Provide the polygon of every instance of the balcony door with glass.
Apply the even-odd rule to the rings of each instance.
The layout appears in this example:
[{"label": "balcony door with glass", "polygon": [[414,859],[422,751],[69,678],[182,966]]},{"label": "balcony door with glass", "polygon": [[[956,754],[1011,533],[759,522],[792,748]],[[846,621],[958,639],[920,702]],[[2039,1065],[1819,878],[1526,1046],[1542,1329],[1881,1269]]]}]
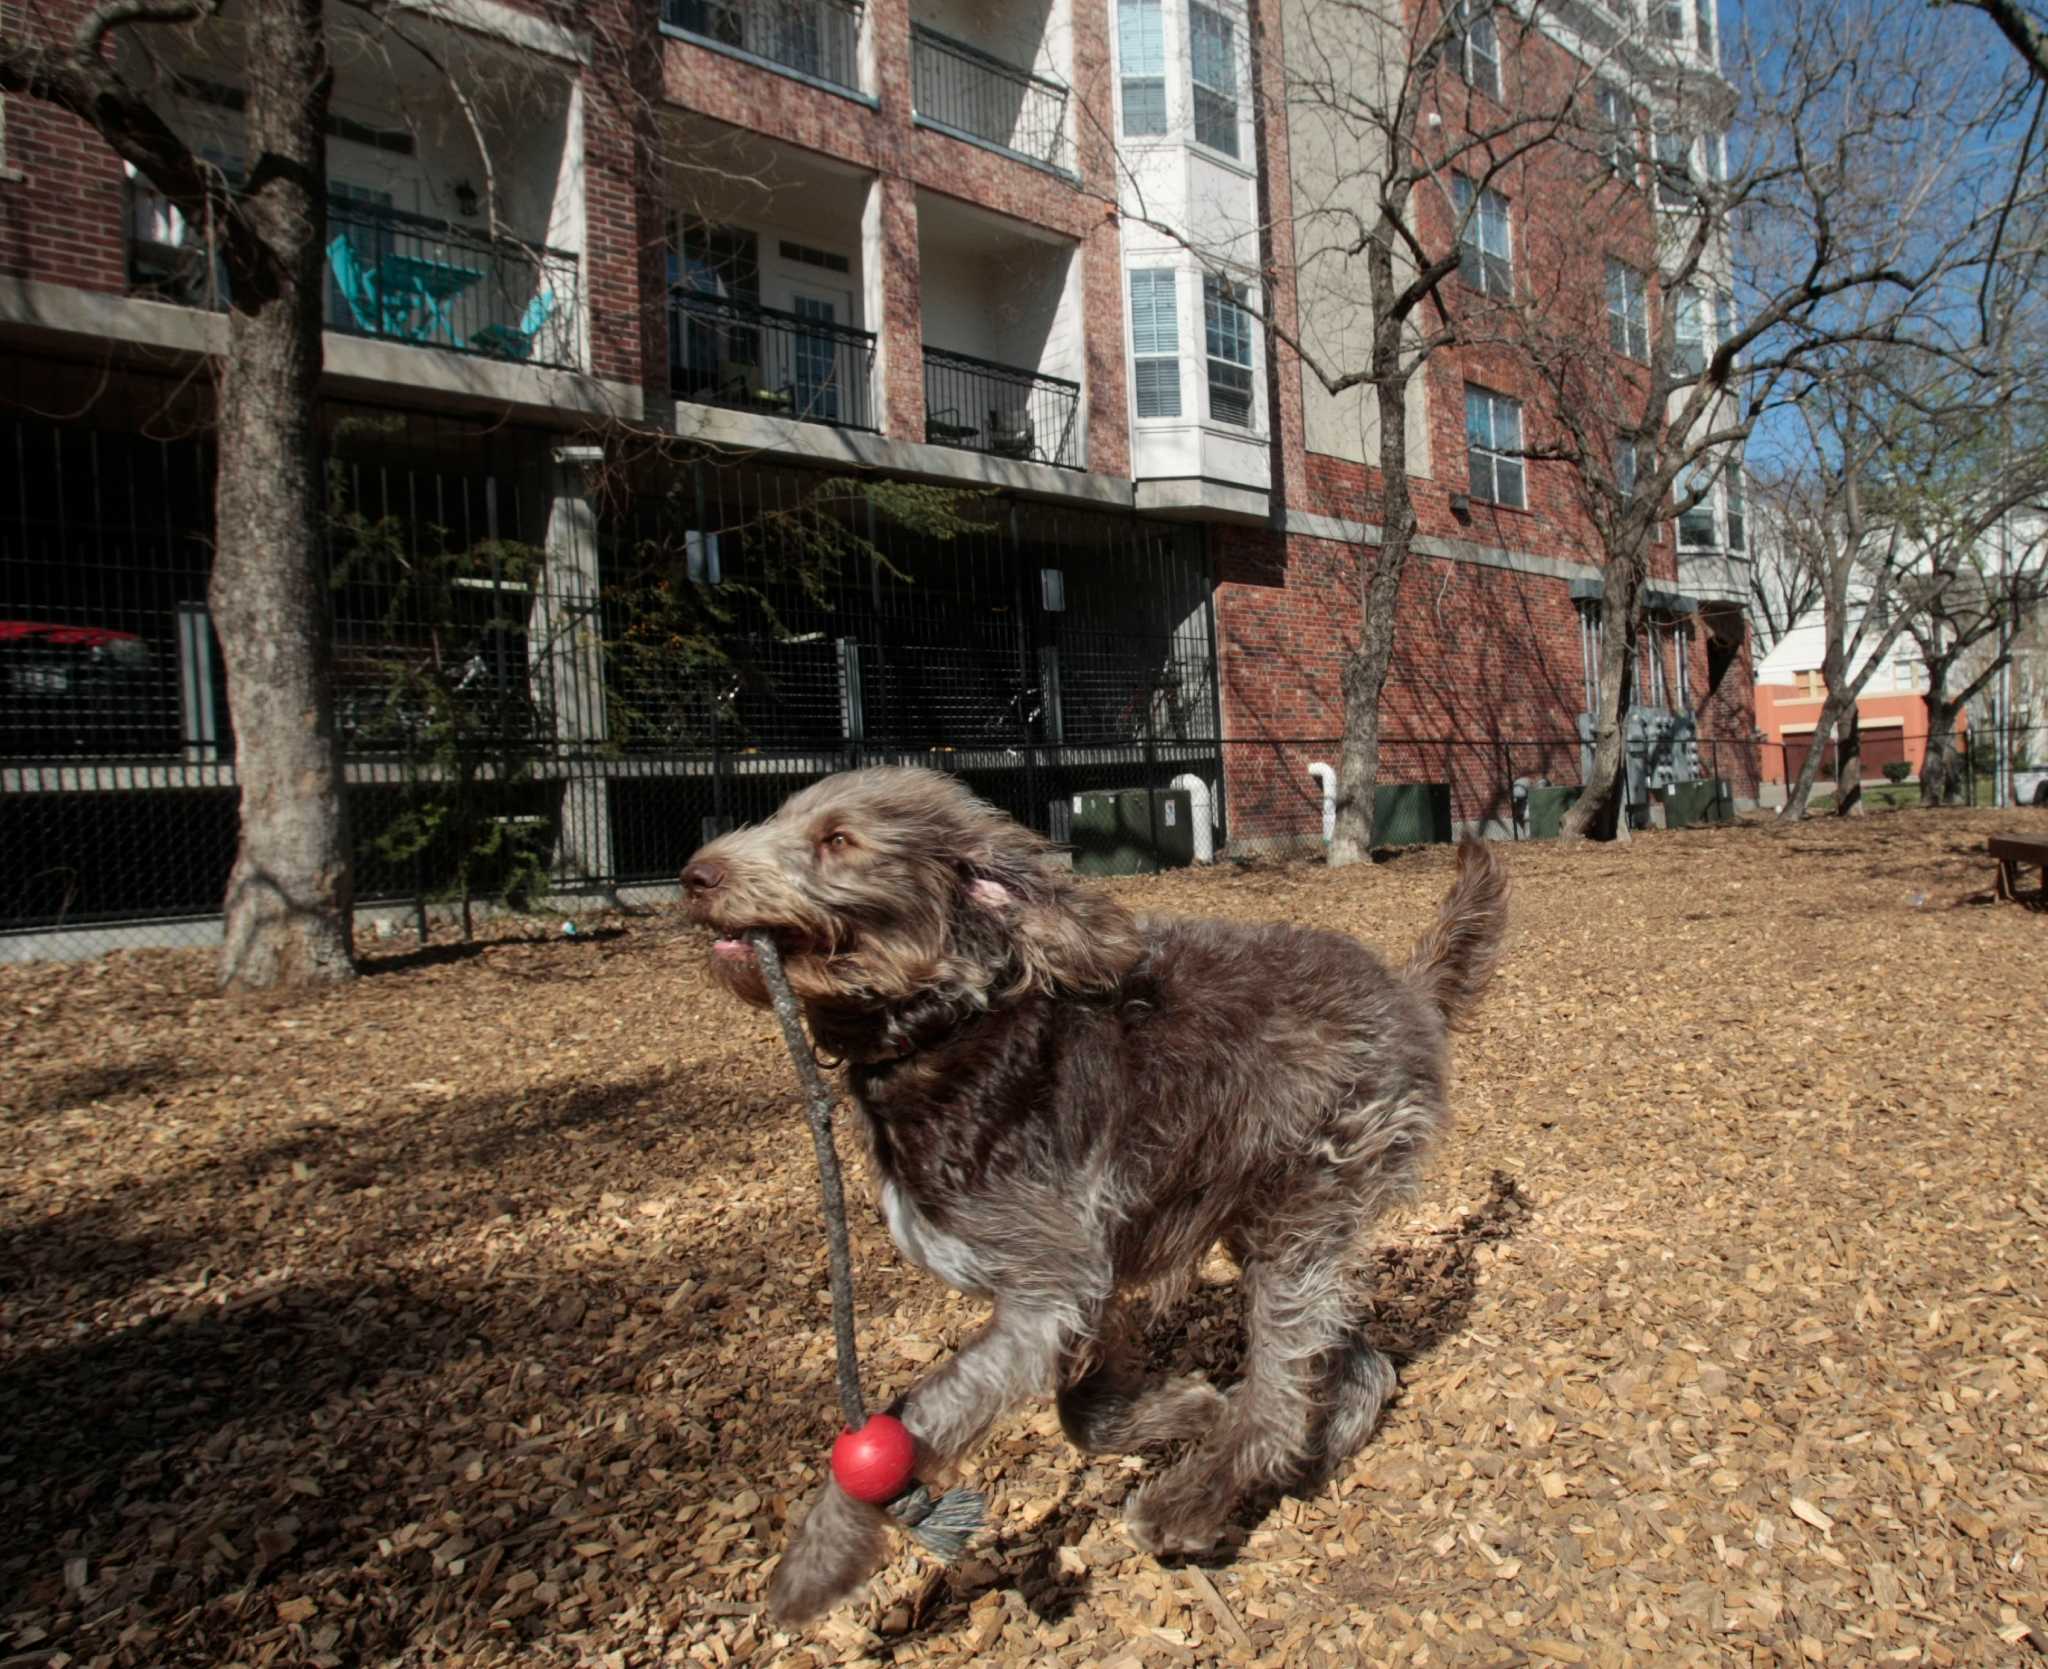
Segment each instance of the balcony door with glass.
[{"label": "balcony door with glass", "polygon": [[791,286],[791,310],[801,321],[814,322],[823,329],[798,328],[794,343],[792,377],[796,416],[814,421],[837,422],[841,417],[840,328],[851,323],[853,312],[851,292],[828,286],[803,284]]}]

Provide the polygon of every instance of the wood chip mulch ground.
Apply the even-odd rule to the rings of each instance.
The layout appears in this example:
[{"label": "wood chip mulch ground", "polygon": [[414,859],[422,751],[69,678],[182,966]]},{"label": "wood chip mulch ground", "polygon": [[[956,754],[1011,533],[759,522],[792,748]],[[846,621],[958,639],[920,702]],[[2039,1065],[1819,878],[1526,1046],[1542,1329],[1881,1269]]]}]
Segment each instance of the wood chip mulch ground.
[{"label": "wood chip mulch ground", "polygon": [[[1655,834],[1618,849],[1515,848],[1516,938],[1499,986],[1459,1050],[1459,1126],[1421,1201],[1384,1232],[1378,1324],[1411,1359],[1381,1433],[1331,1487],[1250,1520],[1231,1559],[1167,1568],[1133,1550],[1117,1509],[1146,1463],[1076,1457],[1041,1408],[1002,1423],[971,1473],[994,1497],[991,1530],[949,1571],[904,1551],[863,1601],[801,1636],[777,1635],[759,1609],[788,1510],[813,1487],[835,1423],[824,1246],[795,1084],[770,1020],[712,996],[695,939],[664,916],[564,938],[511,928],[472,952],[378,953],[352,989],[274,1007],[221,1001],[204,956],[137,952],[86,965],[0,969],[0,1665],[968,1664],[2038,1664],[2048,1660],[2048,1021],[2041,912],[1988,904],[1987,833],[2048,830],[2038,816],[1904,811],[1833,825]],[[1118,884],[1144,907],[1321,922],[1403,952],[1450,877],[1439,848],[1359,871],[1230,867]],[[895,1392],[977,1324],[977,1307],[903,1267],[870,1212],[855,1231],[869,1395]],[[1201,1285],[1159,1338],[1160,1361],[1229,1373],[1238,1343],[1230,1286]]]}]

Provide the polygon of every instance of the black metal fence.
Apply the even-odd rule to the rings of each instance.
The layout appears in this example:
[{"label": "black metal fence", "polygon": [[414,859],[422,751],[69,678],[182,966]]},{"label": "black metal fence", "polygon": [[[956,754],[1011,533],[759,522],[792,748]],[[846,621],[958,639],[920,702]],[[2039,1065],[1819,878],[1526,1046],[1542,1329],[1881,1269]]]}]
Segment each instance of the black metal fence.
[{"label": "black metal fence", "polygon": [[1067,89],[1060,84],[923,25],[912,24],[913,105],[917,119],[924,124],[987,145],[1040,166],[1072,172],[1066,130]]},{"label": "black metal fence", "polygon": [[1040,461],[1067,468],[1082,467],[1078,420],[1080,388],[1076,382],[925,345],[923,351],[927,441],[1021,460]]},{"label": "black metal fence", "polygon": [[859,0],[662,0],[662,22],[699,38],[839,87],[858,91],[860,86],[858,45],[862,11]]},{"label": "black metal fence", "polygon": [[[581,366],[581,264],[575,253],[486,234],[471,227],[337,197],[329,202],[323,323],[335,332],[555,368]],[[147,187],[130,182],[130,289],[162,300],[211,309],[225,308],[229,300],[228,275],[213,240]]]},{"label": "black metal fence", "polygon": [[671,393],[681,399],[853,429],[872,430],[877,427],[873,399],[874,335],[838,322],[679,287],[671,292],[669,308]]}]

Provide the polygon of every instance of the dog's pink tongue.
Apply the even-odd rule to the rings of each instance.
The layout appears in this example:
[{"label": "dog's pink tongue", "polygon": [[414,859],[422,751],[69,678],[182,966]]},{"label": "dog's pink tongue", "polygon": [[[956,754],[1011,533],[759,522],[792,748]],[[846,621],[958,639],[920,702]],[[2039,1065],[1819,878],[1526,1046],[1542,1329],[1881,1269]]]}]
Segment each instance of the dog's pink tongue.
[{"label": "dog's pink tongue", "polygon": [[751,946],[741,940],[728,937],[719,937],[714,940],[713,948],[714,954],[723,959],[738,961],[752,960],[755,954]]}]

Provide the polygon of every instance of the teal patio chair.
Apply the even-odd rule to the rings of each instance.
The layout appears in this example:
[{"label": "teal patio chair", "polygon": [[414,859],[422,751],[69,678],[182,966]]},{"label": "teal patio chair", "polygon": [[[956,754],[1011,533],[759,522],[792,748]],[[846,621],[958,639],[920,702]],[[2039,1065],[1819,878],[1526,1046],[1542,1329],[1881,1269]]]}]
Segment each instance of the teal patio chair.
[{"label": "teal patio chair", "polygon": [[355,245],[347,234],[340,234],[331,241],[327,250],[328,260],[337,288],[358,328],[368,335],[386,335],[383,305],[373,276],[364,266]]},{"label": "teal patio chair", "polygon": [[542,290],[533,297],[518,325],[489,324],[471,335],[468,345],[474,350],[500,357],[523,361],[531,358],[536,340],[551,318],[556,307],[556,298],[552,290]]}]

